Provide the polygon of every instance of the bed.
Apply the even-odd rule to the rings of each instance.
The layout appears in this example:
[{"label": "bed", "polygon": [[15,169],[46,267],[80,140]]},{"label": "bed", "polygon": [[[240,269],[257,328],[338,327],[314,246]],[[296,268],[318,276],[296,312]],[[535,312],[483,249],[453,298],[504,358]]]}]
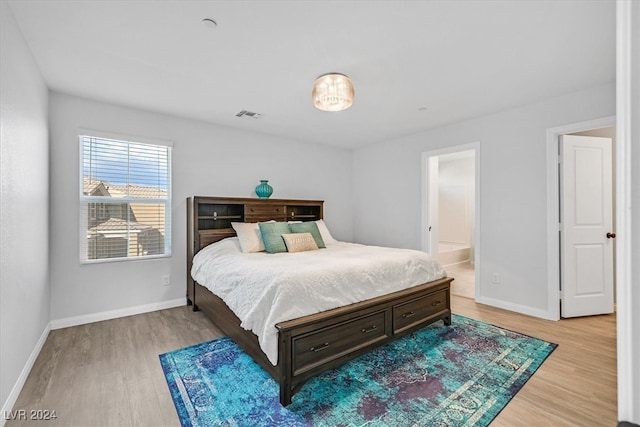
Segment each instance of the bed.
[{"label": "bed", "polygon": [[[228,258],[238,263],[261,260],[262,264],[284,262],[295,257],[297,265],[314,265],[321,270],[331,263],[332,256],[347,259],[352,251],[370,251],[365,258],[384,260],[386,248],[367,247],[341,242],[335,242],[314,254],[297,253],[293,254],[242,254],[232,222],[245,223],[276,221],[319,221],[323,219],[323,201],[210,197],[195,196],[188,199],[187,303],[193,306],[194,311],[201,310],[277,381],[280,387],[280,401],[283,406],[290,404],[292,397],[308,379],[326,370],[333,368],[392,340],[439,320],[449,326],[451,322],[450,295],[450,283],[453,279],[445,276],[434,267],[433,278],[415,285],[410,273],[407,277],[381,276],[371,280],[379,284],[369,297],[348,294],[336,307],[333,301],[316,303],[319,312],[289,310],[305,304],[283,304],[265,317],[264,323],[260,317],[248,316],[241,306],[242,297],[229,298],[236,283],[246,282],[248,287],[255,272],[243,279],[235,274],[215,274],[224,267],[213,263]],[[297,288],[291,284],[303,277],[290,273],[279,275],[272,270],[263,272],[261,280],[295,292]],[[237,272],[252,270],[250,265],[237,264]],[[395,251],[391,256],[403,257],[414,251]],[[366,281],[367,264],[358,267]],[[227,275],[235,278],[236,282],[222,283]],[[363,280],[348,275],[348,280]],[[347,261],[344,266],[354,263]]]}]

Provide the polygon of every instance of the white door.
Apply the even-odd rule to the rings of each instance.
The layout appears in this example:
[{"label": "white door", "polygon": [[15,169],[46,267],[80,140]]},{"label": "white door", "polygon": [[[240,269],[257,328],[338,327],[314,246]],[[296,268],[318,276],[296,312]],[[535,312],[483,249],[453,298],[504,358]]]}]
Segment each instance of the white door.
[{"label": "white door", "polygon": [[611,139],[607,138],[565,135],[561,139],[561,157],[560,168],[561,186],[560,190],[561,200],[561,256],[562,318],[609,313],[613,313],[613,250],[615,236],[613,228]]}]

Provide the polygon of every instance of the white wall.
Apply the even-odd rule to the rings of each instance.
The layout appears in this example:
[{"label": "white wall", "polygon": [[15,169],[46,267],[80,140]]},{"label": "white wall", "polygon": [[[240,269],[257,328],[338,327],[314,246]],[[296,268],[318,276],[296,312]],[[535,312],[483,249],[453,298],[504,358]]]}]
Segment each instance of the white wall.
[{"label": "white wall", "polygon": [[[55,326],[63,319],[184,298],[186,283],[186,198],[193,195],[214,196],[255,197],[253,191],[260,179],[267,179],[274,188],[273,198],[325,199],[325,219],[334,236],[341,240],[352,240],[351,176],[352,154],[348,151],[328,146],[312,145],[164,115],[112,105],[53,92],[50,97],[51,165],[51,245],[52,317]],[[173,141],[173,195],[172,254],[171,258],[85,265],[79,264],[79,203],[78,198],[79,162],[77,128],[85,128],[147,138],[156,138]],[[171,285],[165,288],[161,283],[161,275],[171,275]]]},{"label": "white wall", "polygon": [[4,410],[10,410],[25,379],[31,364],[48,331],[50,311],[50,293],[48,273],[49,239],[48,195],[49,187],[47,112],[47,89],[29,49],[6,2],[2,1],[0,7],[0,122],[1,135],[0,248],[0,400]]},{"label": "white wall", "polygon": [[[421,152],[480,141],[480,199],[478,208],[480,213],[480,249],[479,259],[482,300],[499,306],[517,308],[532,314],[543,316],[547,312],[546,219],[546,128],[613,115],[615,111],[615,87],[610,84],[448,126],[363,148],[354,152],[354,217],[358,219],[354,229],[355,240],[364,243],[419,249],[421,241]],[[492,285],[490,279],[493,272],[500,274],[502,285]]]}]

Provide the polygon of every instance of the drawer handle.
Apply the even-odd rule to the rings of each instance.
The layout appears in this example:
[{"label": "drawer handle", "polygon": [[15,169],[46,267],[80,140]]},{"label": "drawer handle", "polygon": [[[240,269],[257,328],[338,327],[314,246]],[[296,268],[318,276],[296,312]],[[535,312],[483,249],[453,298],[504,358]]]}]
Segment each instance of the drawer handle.
[{"label": "drawer handle", "polygon": [[410,311],[410,312],[402,314],[401,318],[406,318],[414,316],[416,313],[414,311]]},{"label": "drawer handle", "polygon": [[432,305],[432,306],[436,306],[442,304],[442,301],[435,301],[437,302],[433,302]]},{"label": "drawer handle", "polygon": [[362,328],[361,331],[363,333],[368,333],[377,330],[377,325],[373,325],[372,327],[368,329],[366,328]]},{"label": "drawer handle", "polygon": [[329,347],[329,343],[327,342],[326,342],[320,346],[316,347],[315,346],[310,348],[310,351],[315,352],[317,352],[325,349]]}]

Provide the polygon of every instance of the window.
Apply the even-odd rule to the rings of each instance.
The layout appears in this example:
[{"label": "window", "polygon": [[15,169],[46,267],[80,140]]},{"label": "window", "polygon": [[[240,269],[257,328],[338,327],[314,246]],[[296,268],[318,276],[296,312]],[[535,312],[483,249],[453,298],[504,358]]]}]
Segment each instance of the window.
[{"label": "window", "polygon": [[86,263],[114,260],[136,259],[167,256],[171,255],[171,147],[84,135],[80,135],[80,157],[81,161],[80,192],[81,262]]}]

